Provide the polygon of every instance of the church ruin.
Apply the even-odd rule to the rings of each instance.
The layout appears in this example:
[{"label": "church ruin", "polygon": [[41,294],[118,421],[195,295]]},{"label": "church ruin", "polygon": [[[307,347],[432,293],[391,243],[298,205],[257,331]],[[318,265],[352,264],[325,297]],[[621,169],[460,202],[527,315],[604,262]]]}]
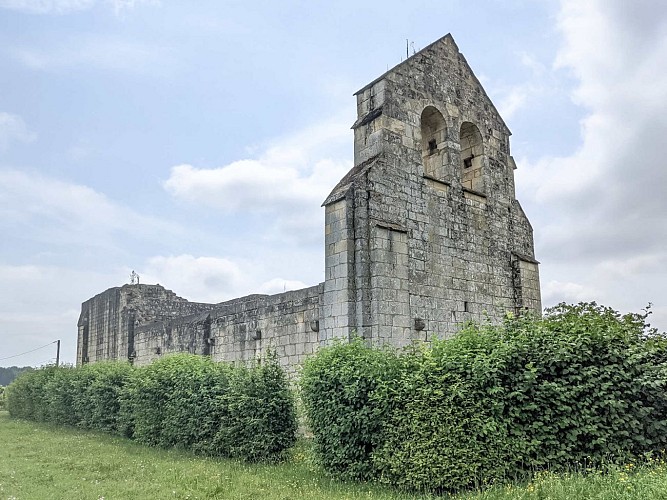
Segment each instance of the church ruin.
[{"label": "church ruin", "polygon": [[541,311],[538,263],[535,259],[532,228],[515,196],[514,175],[515,164],[510,152],[510,132],[450,35],[444,36],[357,91],[357,119],[352,128],[354,132],[354,166],[325,199],[325,281],[309,288],[272,295],[252,295],[216,304],[191,303],[159,285],[133,284],[112,288],[84,302],[78,325],[77,364],[113,359],[145,364],[172,351],[208,355],[219,361],[244,361],[253,359],[270,347],[275,350],[282,365],[293,371],[307,355],[334,339],[357,334],[373,342],[403,346],[414,340],[450,336],[466,321],[500,320],[507,312]]}]

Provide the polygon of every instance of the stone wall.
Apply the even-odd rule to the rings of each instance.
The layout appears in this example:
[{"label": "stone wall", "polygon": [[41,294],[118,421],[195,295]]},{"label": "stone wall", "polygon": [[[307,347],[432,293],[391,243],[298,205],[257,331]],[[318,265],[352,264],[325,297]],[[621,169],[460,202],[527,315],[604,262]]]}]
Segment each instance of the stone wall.
[{"label": "stone wall", "polygon": [[77,363],[92,362],[102,360],[125,360],[133,358],[136,353],[134,342],[135,330],[139,326],[208,310],[215,306],[208,304],[190,302],[178,296],[173,292],[158,285],[137,284],[111,288],[84,302],[78,323]]},{"label": "stone wall", "polygon": [[268,350],[275,352],[281,364],[291,372],[298,368],[306,355],[311,354],[319,344],[318,338],[320,306],[323,284],[312,287],[270,296],[266,295],[253,295],[214,305],[207,312],[161,321],[150,322],[135,329],[136,364],[141,365],[147,364],[163,355],[178,352],[189,352],[194,354],[209,355],[215,360],[233,362],[249,362],[265,355]]}]

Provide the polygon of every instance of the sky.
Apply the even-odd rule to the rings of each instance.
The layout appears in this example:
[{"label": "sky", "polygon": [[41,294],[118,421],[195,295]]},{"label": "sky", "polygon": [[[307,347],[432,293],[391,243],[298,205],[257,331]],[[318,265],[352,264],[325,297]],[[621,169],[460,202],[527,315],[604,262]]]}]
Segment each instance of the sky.
[{"label": "sky", "polygon": [[564,302],[594,301],[624,312],[639,312],[652,302],[651,325],[667,331],[667,166],[663,144],[667,137],[667,3],[663,0],[567,0],[311,1],[23,0],[0,0],[0,366],[41,365],[55,360],[55,340],[61,339],[61,361],[75,362],[77,322],[82,302],[106,289],[128,283],[133,269],[144,283],[159,283],[187,299],[214,303],[252,293],[276,293],[324,281],[323,199],[352,165],[352,123],[356,120],[354,92],[414,52],[450,32],[512,132],[511,150],[516,162],[517,197],[534,227],[544,307]]}]

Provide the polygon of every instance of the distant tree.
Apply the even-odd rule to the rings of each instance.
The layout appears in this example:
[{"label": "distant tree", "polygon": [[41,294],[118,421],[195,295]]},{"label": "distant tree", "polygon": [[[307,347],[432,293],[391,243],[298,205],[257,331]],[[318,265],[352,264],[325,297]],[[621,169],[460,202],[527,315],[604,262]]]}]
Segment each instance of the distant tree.
[{"label": "distant tree", "polygon": [[13,366],[9,367],[0,367],[0,386],[6,386],[8,385],[23,372],[33,370],[33,368],[29,366],[24,367]]}]

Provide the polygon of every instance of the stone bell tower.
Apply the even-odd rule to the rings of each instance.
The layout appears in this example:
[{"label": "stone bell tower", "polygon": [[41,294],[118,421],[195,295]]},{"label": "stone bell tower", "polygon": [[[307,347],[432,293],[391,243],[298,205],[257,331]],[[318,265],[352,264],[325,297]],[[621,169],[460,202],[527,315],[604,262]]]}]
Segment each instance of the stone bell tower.
[{"label": "stone bell tower", "polygon": [[321,303],[323,326],[320,331],[320,343],[355,332],[370,340],[403,345],[412,340],[451,336],[466,320],[499,320],[506,312],[541,311],[538,263],[535,259],[532,228],[515,195],[514,174],[516,166],[510,152],[510,132],[450,35],[444,36],[356,92],[358,117],[354,125],[354,166],[325,200],[325,284]]}]

